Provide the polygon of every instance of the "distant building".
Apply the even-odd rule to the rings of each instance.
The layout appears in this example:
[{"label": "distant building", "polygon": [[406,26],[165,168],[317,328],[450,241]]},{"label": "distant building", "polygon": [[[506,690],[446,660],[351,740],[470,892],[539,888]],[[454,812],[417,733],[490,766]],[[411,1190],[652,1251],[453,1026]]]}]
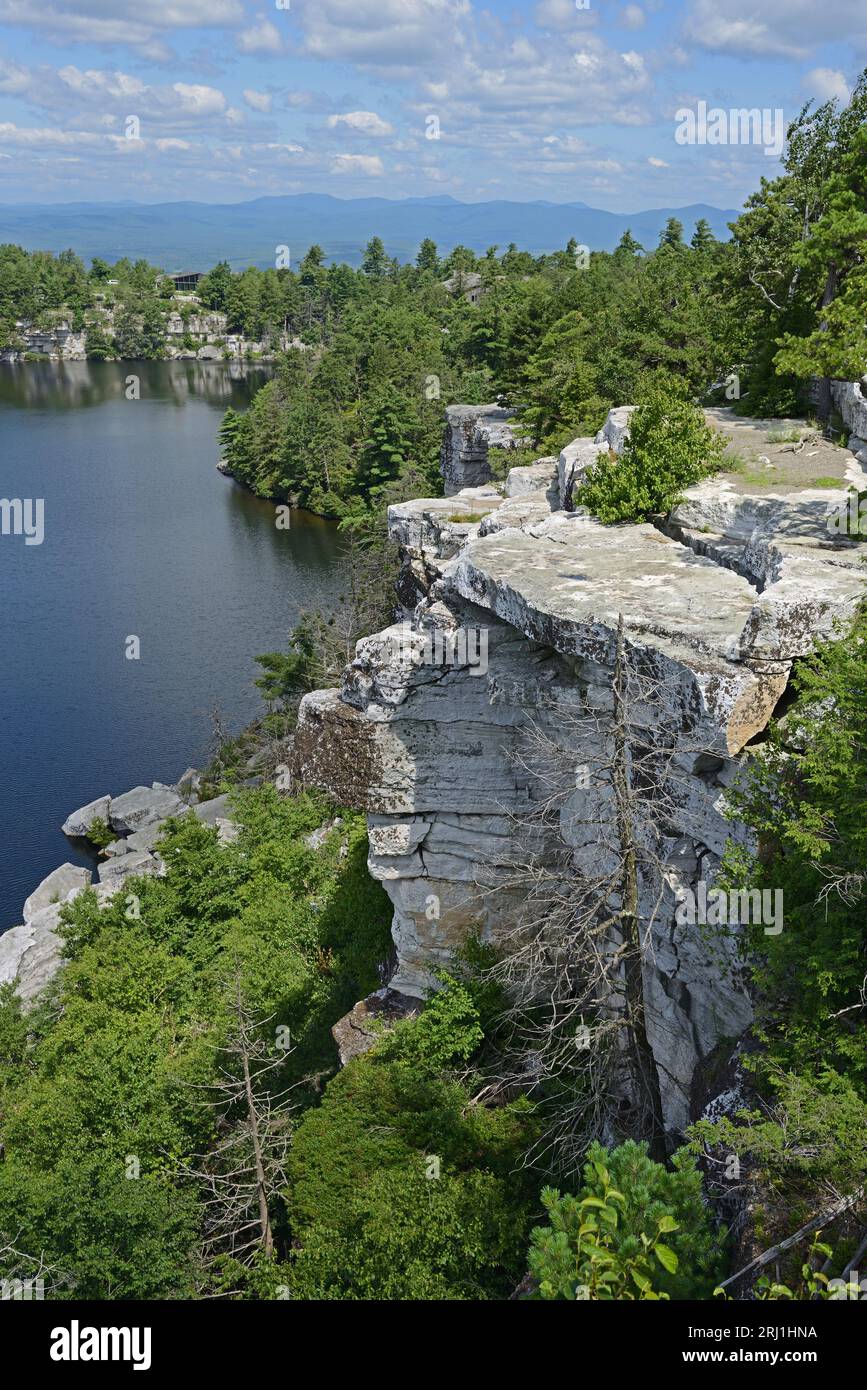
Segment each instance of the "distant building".
[{"label": "distant building", "polygon": [[199,282],[205,275],[201,272],[181,272],[174,274],[170,274],[168,277],[172,282],[176,291],[190,293],[196,291]]},{"label": "distant building", "polygon": [[443,287],[452,295],[460,294],[468,303],[477,304],[485,292],[481,276],[478,272],[458,271],[443,283]]}]

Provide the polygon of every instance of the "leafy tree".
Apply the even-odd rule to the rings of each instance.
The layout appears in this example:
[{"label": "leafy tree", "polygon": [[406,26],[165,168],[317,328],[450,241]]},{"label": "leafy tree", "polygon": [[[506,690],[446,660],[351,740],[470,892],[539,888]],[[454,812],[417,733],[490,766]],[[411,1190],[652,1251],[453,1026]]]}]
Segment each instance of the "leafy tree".
[{"label": "leafy tree", "polygon": [[804,377],[815,375],[828,379],[858,380],[867,370],[867,253],[867,128],[862,129],[825,188],[825,210],[813,228],[812,235],[795,250],[795,265],[804,270],[810,282],[817,284],[824,278],[816,312],[819,322],[807,335],[784,333],[774,361],[778,371]]},{"label": "leafy tree", "polygon": [[702,412],[685,399],[662,386],[652,386],[630,420],[629,436],[619,459],[602,454],[598,462],[589,467],[575,498],[576,502],[595,514],[605,523],[645,520],[652,515],[669,511],[685,487],[697,482],[720,464],[724,442],[705,424]]},{"label": "leafy tree", "polygon": [[771,726],[765,743],[730,796],[732,812],[755,830],[761,853],[729,853],[726,869],[732,886],[781,890],[784,894],[784,931],[776,938],[759,933],[752,943],[761,1027],[779,1064],[813,1076],[827,1067],[841,1072],[867,1097],[867,1038],[864,1027],[865,924],[863,906],[867,844],[867,619],[861,612],[847,636],[817,643],[814,654],[802,662],[792,684],[797,698],[783,720]]},{"label": "leafy tree", "polygon": [[552,1188],[543,1189],[542,1200],[551,1224],[532,1231],[529,1266],[541,1299],[636,1300],[709,1297],[719,1272],[720,1246],[702,1198],[701,1177],[692,1158],[685,1154],[676,1155],[672,1170],[648,1159],[646,1146],[628,1141],[610,1153],[596,1142],[589,1148],[583,1186],[577,1196],[563,1196]]},{"label": "leafy tree", "polygon": [[633,236],[629,228],[622,235],[614,254],[620,253],[634,256],[644,253],[644,248]]},{"label": "leafy tree", "polygon": [[362,270],[364,274],[374,279],[381,279],[387,272],[390,262],[385,250],[384,245],[380,237],[374,236],[367,244],[364,251],[362,262]]}]

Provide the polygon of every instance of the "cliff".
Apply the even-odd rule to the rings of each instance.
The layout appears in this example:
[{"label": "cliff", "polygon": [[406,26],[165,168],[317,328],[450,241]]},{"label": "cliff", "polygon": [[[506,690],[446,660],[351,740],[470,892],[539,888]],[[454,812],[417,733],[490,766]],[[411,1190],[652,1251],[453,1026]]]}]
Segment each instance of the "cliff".
[{"label": "cliff", "polygon": [[846,482],[867,483],[857,461],[840,449],[840,487],[747,493],[732,474],[690,488],[680,506],[656,524],[602,526],[591,516],[562,509],[573,464],[578,476],[601,448],[621,447],[629,410],[613,411],[597,438],[576,440],[559,457],[511,471],[503,493],[486,482],[477,408],[449,409],[443,457],[447,479],[461,481],[456,463],[469,452],[474,482],[449,498],[416,500],[389,509],[389,527],[403,554],[401,622],[361,641],[339,689],[313,692],[301,704],[296,746],[305,779],[368,813],[371,871],[391,896],[397,965],[390,989],[418,999],[471,932],[508,954],[539,930],[539,922],[599,884],[625,848],[612,805],[618,652],[630,703],[626,724],[636,797],[643,985],[647,1030],[668,1130],[677,1131],[694,1116],[698,1074],[721,1041],[736,1039],[751,1022],[751,1002],[736,960],[737,922],[722,934],[680,920],[679,905],[712,887],[728,838],[745,839],[745,829],[726,818],[725,791],[780,702],[796,659],[853,612],[864,591],[859,545],[829,530],[829,515],[846,500]]}]

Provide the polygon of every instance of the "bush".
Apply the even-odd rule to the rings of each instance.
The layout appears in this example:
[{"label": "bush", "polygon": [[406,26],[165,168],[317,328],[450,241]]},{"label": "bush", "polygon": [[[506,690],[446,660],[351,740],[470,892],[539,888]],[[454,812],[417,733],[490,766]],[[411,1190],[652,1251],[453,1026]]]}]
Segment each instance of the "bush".
[{"label": "bush", "polygon": [[295,1248],[291,1284],[295,1298],[507,1298],[524,1274],[524,1252],[530,1227],[538,1212],[538,1180],[521,1162],[535,1132],[531,1106],[523,1100],[497,1109],[474,1103],[470,1087],[410,1062],[404,1043],[398,1061],[372,1054],[355,1060],[328,1084],[320,1107],[307,1113],[296,1130],[288,1165],[287,1205]]},{"label": "bush", "polygon": [[721,1238],[714,1233],[702,1195],[701,1176],[692,1157],[684,1152],[675,1155],[670,1169],[648,1158],[647,1145],[628,1140],[610,1153],[596,1142],[589,1148],[582,1189],[576,1198],[546,1188],[542,1198],[552,1224],[532,1232],[529,1262],[542,1299],[574,1299],[578,1288],[588,1289],[590,1299],[670,1298],[679,1300],[710,1297],[717,1280],[721,1259]]},{"label": "bush", "polygon": [[642,521],[655,514],[668,512],[677,501],[683,489],[720,467],[723,440],[706,425],[702,411],[692,403],[657,385],[649,388],[644,400],[632,414],[628,438],[621,457],[603,456],[589,468],[575,499],[576,503],[594,513],[606,524],[624,521]]}]

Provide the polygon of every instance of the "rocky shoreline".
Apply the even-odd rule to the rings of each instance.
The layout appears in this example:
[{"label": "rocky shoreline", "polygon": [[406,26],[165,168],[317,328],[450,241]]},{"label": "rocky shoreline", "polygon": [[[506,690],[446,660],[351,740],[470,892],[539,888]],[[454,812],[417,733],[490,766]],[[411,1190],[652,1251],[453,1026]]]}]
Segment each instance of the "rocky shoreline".
[{"label": "rocky shoreline", "polygon": [[[197,799],[202,781],[196,769],[190,767],[174,786],[158,782],[138,786],[118,796],[103,795],[70,813],[61,829],[72,840],[86,841],[90,847],[100,847],[105,860],[99,866],[96,883],[90,869],[67,862],[50,872],[28,897],[22,909],[23,922],[0,935],[0,985],[14,982],[23,1005],[30,1008],[62,963],[62,942],[57,933],[61,909],[85,889],[92,886],[101,905],[106,902],[133,876],[163,875],[166,868],[155,847],[166,819],[192,811],[203,823],[215,827],[220,844],[231,843],[239,832],[229,813],[228,794],[204,800]],[[105,843],[105,833],[114,832],[115,838]]]}]

